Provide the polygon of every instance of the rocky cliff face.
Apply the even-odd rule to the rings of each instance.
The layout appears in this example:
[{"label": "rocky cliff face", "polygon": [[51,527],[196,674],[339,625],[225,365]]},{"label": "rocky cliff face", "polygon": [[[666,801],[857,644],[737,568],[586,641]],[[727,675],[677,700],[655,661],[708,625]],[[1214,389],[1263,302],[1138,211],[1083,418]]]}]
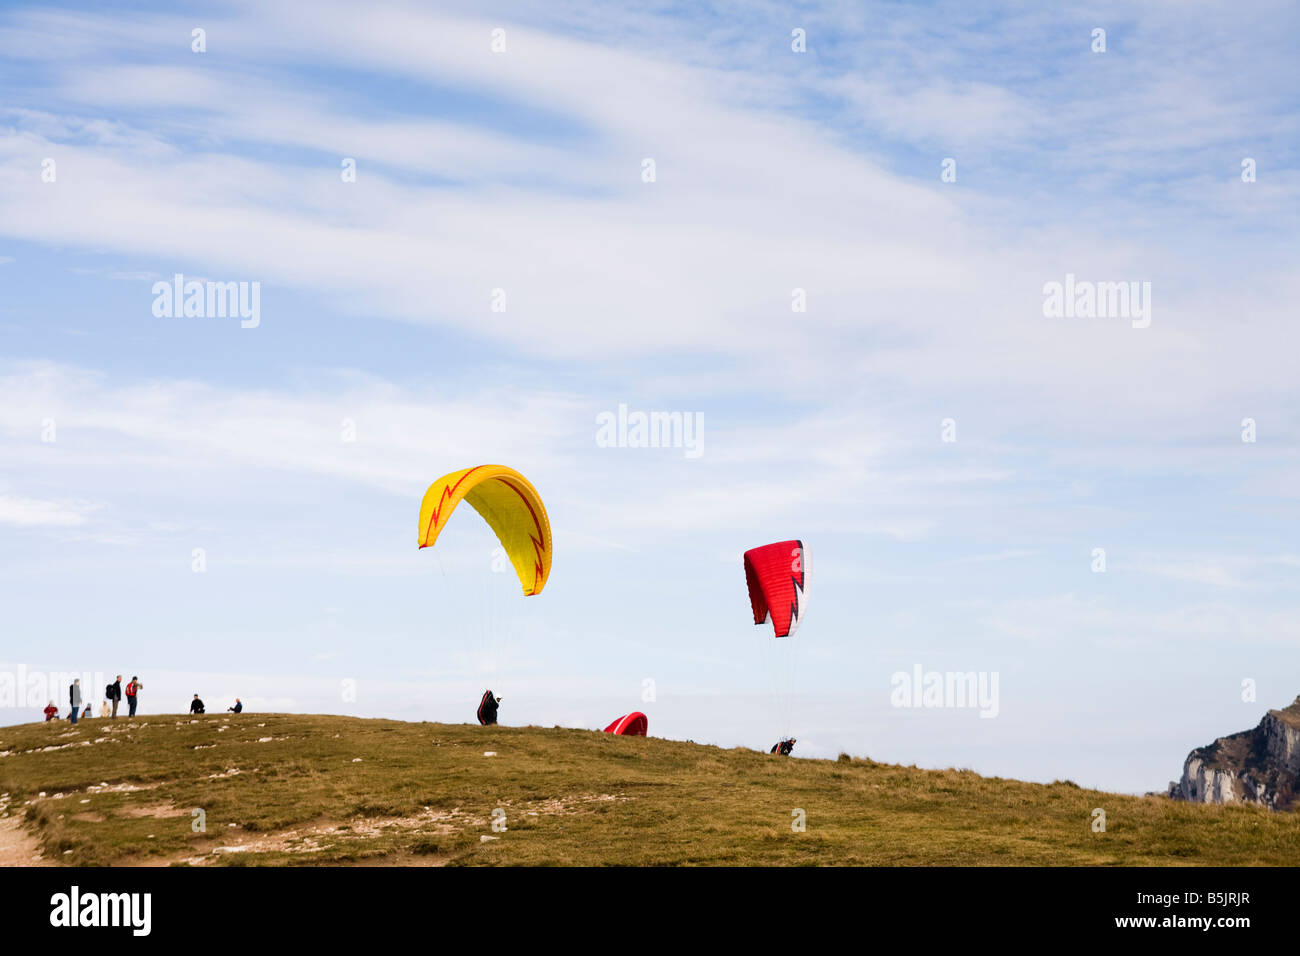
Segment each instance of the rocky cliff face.
[{"label": "rocky cliff face", "polygon": [[1269,711],[1256,728],[1217,739],[1214,743],[1191,752],[1185,762],[1181,780],[1170,783],[1168,794],[1171,798],[1202,803],[1246,803],[1264,806],[1274,810],[1300,809],[1300,696],[1296,701],[1286,709]]}]

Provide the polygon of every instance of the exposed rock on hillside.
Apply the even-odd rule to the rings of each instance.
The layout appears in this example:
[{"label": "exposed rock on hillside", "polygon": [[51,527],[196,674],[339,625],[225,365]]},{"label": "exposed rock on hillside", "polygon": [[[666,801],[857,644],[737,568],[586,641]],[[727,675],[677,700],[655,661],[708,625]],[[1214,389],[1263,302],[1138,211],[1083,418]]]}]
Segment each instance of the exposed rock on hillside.
[{"label": "exposed rock on hillside", "polygon": [[1169,794],[1170,798],[1203,803],[1253,803],[1274,810],[1300,809],[1300,696],[1286,709],[1269,711],[1256,728],[1219,738],[1211,744],[1192,751],[1186,759],[1181,780],[1170,783]]}]

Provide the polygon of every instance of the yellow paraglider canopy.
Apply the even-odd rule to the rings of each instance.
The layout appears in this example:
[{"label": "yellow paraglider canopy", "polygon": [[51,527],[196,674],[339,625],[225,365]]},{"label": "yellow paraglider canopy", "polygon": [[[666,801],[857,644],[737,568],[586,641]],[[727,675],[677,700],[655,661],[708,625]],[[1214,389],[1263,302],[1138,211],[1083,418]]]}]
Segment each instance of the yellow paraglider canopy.
[{"label": "yellow paraglider canopy", "polygon": [[467,500],[492,528],[516,571],[526,596],[541,593],[549,574],[552,556],[552,542],[549,521],[544,505],[536,490],[524,476],[509,467],[498,465],[481,465],[448,474],[434,482],[425,493],[420,509],[419,548],[432,547],[461,499]]}]

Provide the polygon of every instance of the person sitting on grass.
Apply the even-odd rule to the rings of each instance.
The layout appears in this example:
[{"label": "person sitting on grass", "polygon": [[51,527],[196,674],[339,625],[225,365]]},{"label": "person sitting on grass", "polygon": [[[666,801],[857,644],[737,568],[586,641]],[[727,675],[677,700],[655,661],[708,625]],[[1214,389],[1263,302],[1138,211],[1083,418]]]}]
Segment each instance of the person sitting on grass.
[{"label": "person sitting on grass", "polygon": [[235,713],[237,714],[242,712],[242,702],[237,697],[234,706],[227,708],[228,712]]},{"label": "person sitting on grass", "polygon": [[203,702],[196,693],[190,705],[190,714],[205,714],[205,707]]},{"label": "person sitting on grass", "polygon": [[44,713],[46,722],[53,720],[59,719],[59,711],[53,700],[50,700],[46,708],[44,708]]}]

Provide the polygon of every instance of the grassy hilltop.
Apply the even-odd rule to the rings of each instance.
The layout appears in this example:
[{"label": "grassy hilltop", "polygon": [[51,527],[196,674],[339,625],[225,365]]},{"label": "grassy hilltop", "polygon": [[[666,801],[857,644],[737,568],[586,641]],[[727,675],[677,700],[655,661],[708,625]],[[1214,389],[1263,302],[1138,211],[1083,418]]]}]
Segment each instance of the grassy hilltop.
[{"label": "grassy hilltop", "polygon": [[[331,716],[247,714],[200,717],[160,715],[0,728],[0,862],[84,865],[278,865],[607,864],[786,865],[940,864],[975,865],[1293,865],[1300,857],[1300,816],[1244,807],[1202,806],[1083,790],[1068,782],[1038,785],[956,771],[925,771],[864,760],[813,761],[657,739],[625,738],[580,730],[410,723]],[[1094,834],[1089,826],[1096,806],[1106,811],[1107,832]],[[792,832],[794,809],[806,811],[806,832]],[[504,811],[506,832],[492,831],[495,809]],[[205,812],[206,832],[194,832],[195,809]]]}]

